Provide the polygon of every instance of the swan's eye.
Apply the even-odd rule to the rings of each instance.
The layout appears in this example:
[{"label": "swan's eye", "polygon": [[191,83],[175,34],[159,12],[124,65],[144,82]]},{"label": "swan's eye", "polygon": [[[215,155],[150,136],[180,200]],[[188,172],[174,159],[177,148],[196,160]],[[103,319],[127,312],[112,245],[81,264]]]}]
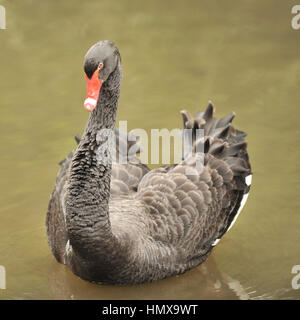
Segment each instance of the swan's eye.
[{"label": "swan's eye", "polygon": [[101,70],[102,69],[104,65],[102,61],[100,64],[99,62],[98,69],[99,70]]}]

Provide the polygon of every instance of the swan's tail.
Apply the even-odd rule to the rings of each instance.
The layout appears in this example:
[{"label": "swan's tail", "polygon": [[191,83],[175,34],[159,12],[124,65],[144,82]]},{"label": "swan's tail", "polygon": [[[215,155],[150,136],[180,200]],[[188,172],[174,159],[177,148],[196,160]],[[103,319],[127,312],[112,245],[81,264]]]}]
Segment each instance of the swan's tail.
[{"label": "swan's tail", "polygon": [[[193,153],[200,152],[197,150],[202,150],[205,154],[209,154],[214,157],[225,161],[231,169],[234,179],[236,187],[236,191],[239,195],[239,199],[236,206],[230,215],[231,217],[226,232],[232,226],[245,203],[246,202],[251,183],[251,168],[247,151],[247,144],[245,141],[246,133],[234,128],[232,121],[236,114],[232,113],[226,117],[218,119],[213,117],[214,108],[211,102],[209,102],[208,106],[204,112],[198,111],[193,118],[186,110],[181,112],[183,119],[183,123],[184,129],[192,129],[192,147]],[[197,129],[204,129],[204,138],[197,140]]]},{"label": "swan's tail", "polygon": [[[246,133],[236,129],[232,126],[232,121],[236,114],[232,113],[226,117],[218,119],[213,117],[214,108],[211,102],[209,102],[208,106],[204,112],[198,111],[193,118],[186,110],[181,111],[184,129],[192,129],[192,148],[193,152],[197,152],[197,150],[204,150],[204,153],[209,153],[215,157],[223,160],[228,164],[236,178],[237,182],[244,182],[247,176],[251,175],[251,169],[247,149],[247,144],[245,141]],[[197,129],[201,129],[204,130],[204,138],[197,140]],[[245,188],[241,186],[243,190]]]}]

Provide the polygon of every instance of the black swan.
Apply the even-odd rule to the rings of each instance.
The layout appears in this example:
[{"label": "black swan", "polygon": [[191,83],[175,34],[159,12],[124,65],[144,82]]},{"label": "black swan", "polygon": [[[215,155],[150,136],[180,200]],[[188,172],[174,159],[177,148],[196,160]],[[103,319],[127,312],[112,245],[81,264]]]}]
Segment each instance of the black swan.
[{"label": "black swan", "polygon": [[[217,242],[232,225],[245,202],[250,188],[251,172],[244,132],[235,129],[232,125],[233,113],[224,118],[218,119],[213,117],[214,108],[210,102],[205,112],[197,112],[194,118],[186,111],[182,111],[183,127],[195,130],[204,129],[205,137],[200,141],[192,139],[192,154],[177,164],[151,170],[135,157],[140,148],[133,142],[128,141],[128,150],[134,150],[134,155],[128,152],[127,156],[136,160],[123,164],[97,161],[97,151],[100,147],[105,154],[109,147],[105,139],[98,135],[101,129],[115,130],[118,144],[124,143],[128,136],[121,135],[115,127],[116,114],[122,75],[121,58],[117,48],[111,41],[100,41],[90,48],[84,59],[84,69],[88,87],[88,95],[84,103],[85,108],[91,112],[87,125],[81,138],[77,137],[78,147],[63,160],[50,201],[46,219],[48,242],[52,252],[58,262],[68,265],[74,273],[85,280],[106,284],[133,284],[154,281],[182,273],[201,264],[209,255]],[[196,169],[196,156],[202,157],[203,163],[201,170]],[[202,144],[202,152],[195,151],[197,144]]]}]

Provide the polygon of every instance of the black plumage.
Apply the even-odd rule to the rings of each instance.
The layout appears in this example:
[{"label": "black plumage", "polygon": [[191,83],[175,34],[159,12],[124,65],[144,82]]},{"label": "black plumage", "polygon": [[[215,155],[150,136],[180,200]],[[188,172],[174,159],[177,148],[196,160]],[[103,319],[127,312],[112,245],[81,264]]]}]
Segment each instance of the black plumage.
[{"label": "black plumage", "polygon": [[[90,77],[99,63],[104,62],[102,73],[104,79],[96,109],[92,112],[82,137],[76,137],[78,147],[63,160],[50,201],[47,216],[47,232],[50,248],[58,261],[68,265],[74,273],[87,280],[101,283],[124,284],[131,284],[157,280],[183,272],[197,266],[207,258],[215,243],[228,229],[236,217],[243,198],[250,190],[245,178],[251,173],[244,132],[235,129],[232,124],[234,113],[222,119],[213,118],[214,109],[211,102],[204,112],[197,112],[194,118],[186,111],[182,111],[184,129],[192,129],[191,150],[180,163],[151,170],[139,161],[135,154],[141,151],[138,144],[114,128],[122,74],[121,61],[118,49],[110,41],[101,41],[91,48],[85,58],[84,67],[89,73]],[[128,152],[125,156],[132,161],[126,164],[112,163],[103,163],[96,157],[99,150],[109,151],[104,138],[98,133],[102,128],[115,130],[118,145],[126,142]],[[197,140],[196,129],[204,129],[204,138]]]}]

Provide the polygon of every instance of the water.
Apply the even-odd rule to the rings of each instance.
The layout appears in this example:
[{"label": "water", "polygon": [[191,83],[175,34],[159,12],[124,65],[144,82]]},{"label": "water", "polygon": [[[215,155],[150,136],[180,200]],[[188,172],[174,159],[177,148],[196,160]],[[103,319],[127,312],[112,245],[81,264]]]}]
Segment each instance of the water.
[{"label": "water", "polygon": [[[292,288],[292,266],[300,264],[299,169],[299,92],[300,69],[299,50],[300,32],[290,28],[292,1],[275,2],[270,0],[202,1],[136,1],[34,1],[0,1],[6,8],[7,30],[0,30],[0,93],[1,166],[0,177],[0,263],[6,270],[6,290],[0,289],[0,299],[144,299],[148,298],[197,299],[300,299],[300,291]],[[91,45],[100,39],[108,39],[117,43],[122,56],[124,76],[118,114],[118,120],[128,120],[128,128],[176,128],[181,126],[180,110],[185,108],[193,112],[204,107],[210,99],[214,102],[218,116],[224,116],[232,111],[236,112],[235,126],[248,132],[249,151],[254,173],[251,193],[246,206],[235,225],[217,246],[208,260],[201,266],[183,275],[154,283],[127,287],[104,286],[88,283],[74,276],[69,269],[55,261],[47,246],[45,226],[45,216],[50,195],[59,168],[57,164],[75,145],[73,135],[82,131],[89,116],[82,106],[86,91],[82,65],[84,54]]]}]

